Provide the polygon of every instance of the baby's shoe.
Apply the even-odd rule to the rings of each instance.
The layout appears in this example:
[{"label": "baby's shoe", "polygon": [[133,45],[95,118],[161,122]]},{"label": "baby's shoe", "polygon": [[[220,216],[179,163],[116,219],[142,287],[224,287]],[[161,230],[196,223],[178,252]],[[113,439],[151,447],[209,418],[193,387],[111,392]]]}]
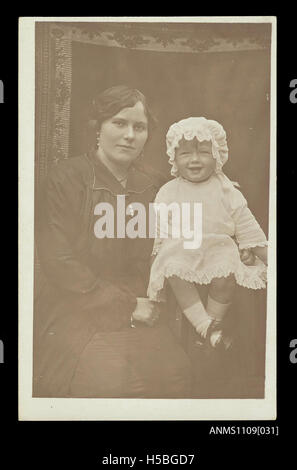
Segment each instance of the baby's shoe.
[{"label": "baby's shoe", "polygon": [[209,330],[210,327],[213,321],[213,320],[209,317],[204,319],[204,320],[199,322],[199,326],[196,329],[196,338],[195,345],[203,347],[207,342],[207,338]]},{"label": "baby's shoe", "polygon": [[213,348],[219,348],[223,346],[224,349],[227,350],[232,346],[232,342],[233,342],[231,337],[225,334],[223,325],[221,321],[213,320],[211,324],[208,329],[207,336],[206,338],[210,344]]}]

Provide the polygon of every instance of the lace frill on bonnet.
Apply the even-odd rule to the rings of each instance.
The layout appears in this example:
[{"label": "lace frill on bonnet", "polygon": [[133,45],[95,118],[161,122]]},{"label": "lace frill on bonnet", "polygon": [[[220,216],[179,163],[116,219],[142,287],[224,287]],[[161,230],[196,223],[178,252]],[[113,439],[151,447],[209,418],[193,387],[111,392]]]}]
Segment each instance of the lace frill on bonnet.
[{"label": "lace frill on bonnet", "polygon": [[191,117],[186,119],[185,119],[171,125],[166,135],[167,153],[169,157],[169,162],[172,166],[171,173],[174,177],[178,176],[178,171],[175,162],[175,151],[179,144],[180,140],[184,137],[185,140],[192,140],[195,136],[199,142],[206,141],[212,141],[212,152],[213,156],[216,161],[216,172],[220,173],[224,164],[225,164],[228,159],[228,150],[225,131],[222,126],[216,121],[207,119],[203,117]]}]

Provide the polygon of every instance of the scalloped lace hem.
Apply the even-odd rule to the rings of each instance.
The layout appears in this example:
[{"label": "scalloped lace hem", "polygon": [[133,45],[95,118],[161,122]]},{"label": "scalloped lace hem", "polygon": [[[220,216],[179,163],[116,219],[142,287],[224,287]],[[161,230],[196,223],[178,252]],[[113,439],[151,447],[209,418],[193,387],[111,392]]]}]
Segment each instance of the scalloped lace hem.
[{"label": "scalloped lace hem", "polygon": [[200,284],[210,284],[213,278],[227,277],[231,274],[234,274],[237,284],[243,287],[257,290],[266,288],[266,278],[265,273],[266,269],[264,265],[263,268],[259,267],[254,273],[247,273],[244,269],[236,271],[229,267],[219,267],[215,270],[201,272],[185,271],[184,267],[176,265],[168,265],[163,273],[159,275],[156,279],[150,281],[148,292],[148,296],[151,300],[158,301],[162,301],[161,292],[163,289],[165,279],[172,276],[176,276],[183,280]]}]

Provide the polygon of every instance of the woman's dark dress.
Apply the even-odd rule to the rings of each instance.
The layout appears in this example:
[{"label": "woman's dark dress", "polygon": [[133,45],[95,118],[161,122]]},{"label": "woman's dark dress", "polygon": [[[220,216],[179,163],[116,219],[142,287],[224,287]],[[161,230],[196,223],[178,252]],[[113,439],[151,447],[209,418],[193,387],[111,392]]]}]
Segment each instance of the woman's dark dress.
[{"label": "woman's dark dress", "polygon": [[[44,193],[37,210],[36,224],[38,228],[36,239],[41,266],[46,278],[46,284],[35,301],[34,318],[34,366],[33,397],[65,397],[70,396],[103,397],[188,397],[190,383],[189,360],[166,325],[169,312],[164,312],[158,324],[151,329],[140,322],[135,329],[130,327],[131,315],[136,305],[136,297],[145,297],[149,272],[149,262],[153,239],[145,238],[96,238],[93,227],[100,216],[94,214],[94,207],[100,202],[107,202],[113,206],[116,220],[117,216],[117,194],[125,195],[126,206],[134,202],[142,202],[148,215],[148,204],[153,201],[160,184],[158,178],[134,166],[130,170],[125,190],[104,165],[90,154],[63,161],[55,166],[50,173]],[[126,222],[133,216],[126,215]]]}]

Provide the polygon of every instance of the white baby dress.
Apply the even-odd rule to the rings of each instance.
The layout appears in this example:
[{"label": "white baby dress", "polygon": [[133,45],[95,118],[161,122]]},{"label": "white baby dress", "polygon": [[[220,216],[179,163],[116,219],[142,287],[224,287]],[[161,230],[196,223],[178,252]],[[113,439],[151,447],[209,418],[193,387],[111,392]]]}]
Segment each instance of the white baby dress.
[{"label": "white baby dress", "polygon": [[[168,204],[177,203],[182,207],[182,203],[202,203],[202,242],[199,248],[185,248],[184,242],[189,240],[183,237],[182,232],[180,237],[173,236],[176,219],[169,218],[167,238],[157,230],[158,235],[155,240],[153,252],[156,256],[152,264],[147,296],[153,301],[165,301],[164,284],[166,278],[175,275],[182,279],[200,284],[209,284],[214,277],[226,277],[233,273],[238,284],[245,287],[255,289],[266,288],[266,266],[258,257],[254,266],[247,266],[240,261],[239,249],[249,248],[267,245],[266,236],[249,209],[242,193],[231,184],[225,184],[221,175],[214,173],[208,180],[197,183],[191,182],[179,176],[165,184],[157,194],[155,202]],[[191,210],[190,224],[192,231],[195,225],[193,218],[195,210]]]}]

